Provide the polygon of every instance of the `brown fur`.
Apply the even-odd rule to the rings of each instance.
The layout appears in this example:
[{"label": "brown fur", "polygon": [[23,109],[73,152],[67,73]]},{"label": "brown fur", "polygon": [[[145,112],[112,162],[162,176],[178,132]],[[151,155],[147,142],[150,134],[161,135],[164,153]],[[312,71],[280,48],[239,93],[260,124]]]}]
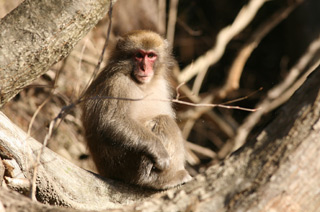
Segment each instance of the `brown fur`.
[{"label": "brown fur", "polygon": [[[149,31],[134,31],[121,38],[111,56],[109,63],[106,67],[91,84],[85,93],[83,106],[83,123],[86,133],[86,137],[90,151],[100,174],[106,177],[130,183],[157,189],[167,189],[186,182],[192,179],[184,167],[185,157],[184,142],[179,129],[174,120],[174,113],[170,103],[165,101],[156,101],[170,98],[171,94],[167,80],[167,73],[172,59],[170,55],[167,43],[156,33]],[[132,71],[136,69],[133,57],[136,51],[141,49],[155,51],[158,56],[153,66],[154,75],[149,83],[139,83],[133,79]],[[143,99],[137,102],[132,99]]]}]

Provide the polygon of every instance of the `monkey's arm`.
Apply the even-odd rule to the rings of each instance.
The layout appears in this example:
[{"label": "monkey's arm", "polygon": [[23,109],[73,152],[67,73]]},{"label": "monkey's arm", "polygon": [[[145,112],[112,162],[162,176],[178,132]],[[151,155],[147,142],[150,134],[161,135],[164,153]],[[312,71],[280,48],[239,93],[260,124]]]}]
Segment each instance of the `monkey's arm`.
[{"label": "monkey's arm", "polygon": [[106,140],[105,142],[110,142],[109,145],[116,146],[127,150],[128,151],[133,151],[140,152],[147,155],[155,164],[153,165],[157,168],[161,170],[168,168],[170,164],[169,154],[168,153],[159,137],[158,137],[148,129],[141,124],[130,118],[118,117],[113,121],[109,122],[104,129],[101,129],[101,136],[107,138],[112,138],[108,141]]}]

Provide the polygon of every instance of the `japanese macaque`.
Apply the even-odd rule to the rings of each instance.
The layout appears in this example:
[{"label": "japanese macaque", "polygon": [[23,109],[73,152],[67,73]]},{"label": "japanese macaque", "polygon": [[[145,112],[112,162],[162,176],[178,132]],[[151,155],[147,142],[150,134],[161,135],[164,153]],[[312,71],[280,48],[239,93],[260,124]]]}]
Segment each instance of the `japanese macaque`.
[{"label": "japanese macaque", "polygon": [[109,63],[91,84],[85,93],[83,104],[83,115],[82,119],[89,149],[99,173],[105,177],[120,180],[128,183],[160,190],[170,188],[190,181],[191,177],[185,169],[185,151],[184,142],[180,130],[175,121],[175,115],[170,102],[166,100],[171,99],[171,90],[167,79],[169,70],[173,60],[170,54],[170,49],[166,41],[159,35],[153,32],[140,30],[128,33],[119,40],[114,50],[110,56]]}]

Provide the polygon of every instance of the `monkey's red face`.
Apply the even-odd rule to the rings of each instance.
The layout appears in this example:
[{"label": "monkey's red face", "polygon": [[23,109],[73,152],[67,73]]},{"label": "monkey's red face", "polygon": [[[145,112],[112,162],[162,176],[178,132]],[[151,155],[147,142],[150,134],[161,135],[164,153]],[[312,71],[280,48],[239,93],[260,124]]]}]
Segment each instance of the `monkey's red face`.
[{"label": "monkey's red face", "polygon": [[134,55],[134,59],[136,63],[136,66],[134,70],[133,74],[136,80],[140,83],[146,83],[150,82],[154,74],[154,69],[153,71],[154,64],[157,59],[157,54],[153,51],[148,51],[140,50]]}]

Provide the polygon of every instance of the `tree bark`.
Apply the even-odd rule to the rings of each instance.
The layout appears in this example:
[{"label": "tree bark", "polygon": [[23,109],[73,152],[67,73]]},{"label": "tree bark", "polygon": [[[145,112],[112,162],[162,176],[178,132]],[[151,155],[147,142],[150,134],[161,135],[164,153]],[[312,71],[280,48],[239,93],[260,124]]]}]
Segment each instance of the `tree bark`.
[{"label": "tree bark", "polygon": [[[320,199],[319,192],[320,183],[319,179],[320,167],[320,144],[319,140],[320,126],[320,67],[318,67],[303,85],[279,111],[274,120],[259,134],[255,140],[249,143],[220,164],[211,167],[203,174],[196,176],[192,182],[178,188],[164,192],[152,197],[153,192],[118,183],[110,180],[104,180],[67,162],[47,149],[43,154],[42,163],[37,182],[38,188],[38,196],[45,196],[39,200],[49,203],[53,202],[43,200],[54,199],[52,195],[58,197],[54,203],[77,208],[88,209],[117,208],[111,211],[253,211],[317,211]],[[21,130],[15,129],[12,123],[1,114],[0,129],[0,146],[9,151],[25,173],[27,169],[23,164],[30,164],[27,154],[34,154],[40,148],[40,144],[23,134]],[[5,208],[8,196],[1,193],[0,198]],[[21,202],[12,202],[9,207],[20,206]],[[122,205],[136,203],[126,206]],[[33,211],[31,207],[29,211]]]},{"label": "tree bark", "polygon": [[49,211],[62,212],[69,212],[76,211],[76,210],[69,208],[55,207],[47,205],[42,204],[37,202],[34,202],[30,199],[16,192],[8,190],[2,189],[0,189],[0,211],[3,212],[18,212],[16,211],[23,212],[45,212]]},{"label": "tree bark", "polygon": [[23,88],[45,72],[55,63],[67,56],[78,41],[87,34],[90,29],[95,26],[98,21],[104,17],[110,6],[110,0],[102,0],[86,1],[70,0],[66,1],[62,0],[49,0],[45,1],[39,0],[25,0],[22,4],[2,19],[0,21],[0,107],[16,95]]}]

